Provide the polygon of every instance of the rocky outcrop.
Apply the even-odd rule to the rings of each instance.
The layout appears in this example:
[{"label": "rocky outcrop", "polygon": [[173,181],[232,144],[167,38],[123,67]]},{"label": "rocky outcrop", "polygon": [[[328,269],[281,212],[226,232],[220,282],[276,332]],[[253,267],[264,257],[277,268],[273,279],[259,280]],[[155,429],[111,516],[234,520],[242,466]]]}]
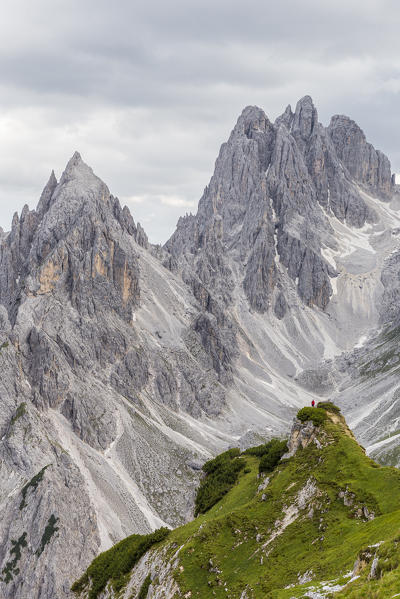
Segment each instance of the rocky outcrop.
[{"label": "rocky outcrop", "polygon": [[391,169],[389,160],[382,152],[375,150],[373,146],[367,142],[364,133],[356,123],[348,117],[341,115],[336,115],[332,117],[328,130],[329,135],[332,140],[337,155],[344,165],[353,179],[369,188],[372,193],[376,193],[383,199],[390,200],[393,192],[393,186]]},{"label": "rocky outcrop", "polygon": [[400,299],[400,252],[397,250],[392,253],[385,262],[381,274],[381,280],[384,291],[380,308],[381,322],[387,324],[398,325],[400,321],[400,316],[398,308]]},{"label": "rocky outcrop", "polygon": [[0,260],[1,284],[0,301],[8,308],[10,320],[14,321],[18,307],[27,296],[45,295],[50,293],[63,295],[67,291],[72,304],[83,315],[93,315],[97,310],[110,309],[117,311],[120,316],[129,321],[134,307],[138,304],[140,295],[137,257],[127,237],[119,236],[116,230],[117,223],[109,218],[115,208],[115,202],[107,188],[82,161],[78,153],[70,160],[58,186],[53,173],[43,192],[36,212],[25,207],[20,218],[14,217],[12,230],[2,246]]},{"label": "rocky outcrop", "polygon": [[[361,195],[360,186],[386,200],[393,194],[389,161],[365,141],[364,134],[349,131],[351,155],[344,149],[343,128],[335,116],[327,129],[318,122],[318,115],[310,97],[306,96],[298,102],[294,114],[289,106],[273,125],[261,109],[248,106],[242,113],[228,141],[221,148],[213,176],[200,201],[197,214],[180,219],[175,233],[164,247],[182,266],[189,261],[191,270],[197,270],[202,281],[229,305],[232,294],[221,292],[221,281],[229,291],[233,285],[242,285],[251,308],[262,313],[276,305],[278,318],[283,318],[288,308],[287,277],[296,284],[298,295],[306,305],[326,308],[332,294],[331,278],[336,276],[335,269],[325,259],[322,252],[323,245],[335,245],[328,217],[333,216],[351,226],[359,227],[376,220],[376,214]],[[232,284],[232,272],[238,269],[241,274]]]},{"label": "rocky outcrop", "polygon": [[[10,343],[0,351],[0,361],[2,372],[0,387],[1,406],[0,425],[0,481],[0,502],[1,508],[0,531],[1,544],[0,553],[0,596],[21,599],[28,597],[69,597],[70,579],[79,574],[79,562],[88,563],[97,553],[100,541],[96,521],[96,514],[88,493],[82,473],[71,455],[61,446],[60,439],[50,419],[33,405],[30,387],[24,376],[15,376],[20,371],[21,357],[19,350]],[[66,549],[72,558],[65,560]]]},{"label": "rocky outcrop", "polygon": [[318,439],[319,429],[315,426],[311,420],[304,422],[295,419],[291,431],[288,442],[288,452],[282,457],[286,459],[293,456],[299,449],[303,449],[312,443],[315,443],[319,448],[321,445]]}]

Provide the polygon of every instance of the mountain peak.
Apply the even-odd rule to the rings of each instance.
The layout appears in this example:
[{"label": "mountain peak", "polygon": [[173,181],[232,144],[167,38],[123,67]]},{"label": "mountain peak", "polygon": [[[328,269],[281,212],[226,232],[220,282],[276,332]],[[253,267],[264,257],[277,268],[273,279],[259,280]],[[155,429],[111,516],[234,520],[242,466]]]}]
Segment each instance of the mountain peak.
[{"label": "mountain peak", "polygon": [[299,106],[310,106],[314,108],[314,104],[312,99],[310,95],[306,95],[304,96],[298,100],[296,107],[296,111]]},{"label": "mountain peak", "polygon": [[307,141],[311,135],[315,127],[318,123],[318,114],[311,97],[306,95],[297,102],[292,127],[292,132],[296,137],[300,136],[302,140]]},{"label": "mountain peak", "polygon": [[52,170],[49,179],[42,192],[37,208],[37,212],[42,215],[47,211],[50,205],[52,196],[58,184],[57,180],[55,176],[54,170]]},{"label": "mountain peak", "polygon": [[266,116],[264,110],[259,107],[255,105],[247,105],[242,111],[241,116],[245,118],[255,118],[264,117]]},{"label": "mountain peak", "polygon": [[69,160],[73,161],[71,160],[78,161],[76,162],[82,161],[81,154],[77,151],[75,151],[71,159]]},{"label": "mountain peak", "polygon": [[[58,184],[54,189],[52,193],[51,199],[48,203],[48,207],[58,211],[64,211],[61,217],[64,222],[67,214],[71,214],[81,207],[84,201],[88,202],[94,206],[93,202],[101,201],[110,197],[110,193],[106,185],[100,178],[96,176],[91,167],[86,164],[79,153],[75,152],[67,164]],[[53,186],[55,179],[51,178]]]},{"label": "mountain peak", "polygon": [[269,129],[272,125],[264,111],[257,106],[253,106],[249,105],[244,108],[232,133],[234,137],[245,134],[249,139],[252,135],[252,132],[264,132]]},{"label": "mountain peak", "polygon": [[82,179],[95,178],[99,180],[93,172],[92,168],[87,165],[83,160],[79,152],[75,151],[75,152],[67,164],[60,181],[60,184],[62,184],[68,180],[75,179]]},{"label": "mountain peak", "polygon": [[332,141],[335,147],[336,154],[346,167],[352,177],[369,187],[384,199],[390,199],[393,192],[393,187],[390,162],[386,156],[374,148],[371,144],[367,142],[366,137],[363,131],[355,121],[344,115],[334,115],[331,120],[327,130]]},{"label": "mountain peak", "polygon": [[275,125],[279,127],[282,123],[283,124],[289,129],[294,116],[292,110],[291,106],[289,103],[283,114],[276,118]]}]

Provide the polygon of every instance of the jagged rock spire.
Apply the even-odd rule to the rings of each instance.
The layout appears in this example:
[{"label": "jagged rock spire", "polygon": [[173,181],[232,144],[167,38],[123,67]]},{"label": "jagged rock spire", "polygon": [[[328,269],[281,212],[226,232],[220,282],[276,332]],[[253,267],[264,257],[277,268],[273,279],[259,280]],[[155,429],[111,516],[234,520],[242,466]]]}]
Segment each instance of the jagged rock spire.
[{"label": "jagged rock spire", "polygon": [[298,140],[299,138],[305,142],[309,139],[315,128],[318,123],[318,114],[311,97],[307,95],[300,99],[297,104],[291,128],[292,133]]},{"label": "jagged rock spire", "polygon": [[285,125],[287,129],[290,129],[291,124],[293,120],[294,115],[291,108],[291,107],[290,103],[286,108],[283,114],[278,117],[275,122],[275,125],[280,126],[281,124]]},{"label": "jagged rock spire", "polygon": [[54,170],[52,170],[48,181],[42,192],[37,208],[37,212],[42,215],[47,211],[50,205],[52,196],[56,187],[58,183],[55,175]]},{"label": "jagged rock spire", "polygon": [[346,116],[342,115],[334,115],[328,128],[328,132],[335,148],[337,156],[343,163],[353,178],[369,187],[385,198],[389,199],[393,190],[393,185],[390,162],[386,156],[367,142],[364,132],[361,129],[353,120]]}]

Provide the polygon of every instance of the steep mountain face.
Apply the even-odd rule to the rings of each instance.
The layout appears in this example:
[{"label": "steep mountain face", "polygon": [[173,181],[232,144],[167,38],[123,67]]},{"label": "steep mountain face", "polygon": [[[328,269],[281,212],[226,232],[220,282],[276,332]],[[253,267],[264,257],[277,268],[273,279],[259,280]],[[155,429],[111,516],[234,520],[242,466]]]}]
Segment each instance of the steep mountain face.
[{"label": "steep mountain face", "polygon": [[[191,517],[201,463],[230,445],[250,446],[274,435],[285,435],[296,409],[322,395],[336,397],[364,445],[372,445],[397,428],[395,370],[385,384],[386,367],[365,366],[368,360],[396,366],[379,336],[388,334],[387,343],[395,344],[398,318],[400,197],[387,158],[367,143],[361,130],[347,117],[334,117],[327,129],[321,125],[311,99],[307,96],[272,123],[260,108],[246,107],[217,159],[215,172],[200,201],[197,214],[181,218],[175,232],[164,248],[149,244],[144,230],[76,153],[58,182],[53,172],[34,211],[26,207],[13,219],[11,231],[0,236],[0,362],[2,367],[0,429],[0,594],[8,599],[68,597],[71,583],[98,552],[132,533],[146,534],[162,525],[177,526]],[[375,417],[383,397],[387,416],[381,422]]]},{"label": "steep mountain face", "polygon": [[[381,467],[366,456],[343,419],[334,406],[325,404],[326,408],[308,408],[299,412],[299,420],[295,420],[289,440],[289,451],[272,471],[259,473],[263,459],[259,457],[266,446],[259,447],[234,459],[242,465],[238,482],[214,507],[188,524],[165,535],[159,535],[149,550],[140,545],[140,539],[132,537],[97,558],[75,586],[77,597],[114,598],[114,590],[119,589],[122,598],[143,597],[150,599],[177,599],[183,597],[225,597],[231,599],[324,599],[340,597],[387,599],[396,596],[400,581],[398,532],[393,525],[399,516],[400,473],[396,468]],[[136,545],[136,555],[131,549]]]},{"label": "steep mountain face", "polygon": [[[52,174],[35,212],[25,208],[1,247],[2,347],[1,486],[1,559],[4,569],[13,554],[14,540],[27,539],[8,577],[2,576],[2,596],[25,597],[31,592],[38,597],[68,596],[71,578],[81,563],[131,531],[148,532],[163,523],[181,523],[190,515],[199,464],[227,440],[216,431],[211,436],[191,424],[194,417],[217,415],[226,399],[216,376],[200,365],[202,348],[188,325],[195,312],[194,301],[181,281],[170,275],[147,250],[147,237],[76,153],[69,163],[58,185]],[[68,563],[64,562],[66,549],[74,556]],[[42,538],[52,543],[40,550]]]},{"label": "steep mountain face", "polygon": [[[196,273],[203,284],[216,284],[212,277],[216,270],[224,282],[225,293],[220,292],[221,299],[230,302],[229,288],[233,270],[223,260],[227,254],[243,267],[243,286],[251,308],[263,313],[272,303],[276,316],[283,318],[288,300],[281,288],[285,286],[285,275],[295,282],[298,294],[305,304],[326,308],[332,294],[331,277],[336,277],[336,269],[320,254],[323,247],[336,249],[337,243],[328,217],[333,215],[342,223],[359,228],[377,220],[377,214],[364,198],[358,185],[362,185],[367,191],[387,200],[394,194],[389,160],[366,142],[363,133],[350,119],[335,116],[327,130],[319,122],[311,98],[305,97],[298,103],[294,115],[289,107],[272,125],[262,110],[252,106],[244,110],[227,143],[222,146],[216,165],[215,173],[200,202],[198,215],[180,219],[176,232],[167,244],[167,249],[177,258],[186,253],[198,254],[196,261]],[[276,260],[284,269],[280,270]]]},{"label": "steep mountain face", "polygon": [[[399,186],[395,186],[388,159],[369,144],[360,128],[348,117],[335,115],[327,129],[320,124],[311,98],[306,97],[298,102],[294,114],[290,107],[273,123],[255,106],[244,110],[227,143],[222,146],[213,177],[200,202],[197,214],[182,218],[166,247],[173,257],[173,270],[180,269],[195,293],[204,288],[203,296],[213,298],[203,303],[203,310],[211,320],[217,308],[230,318],[240,352],[234,364],[247,385],[247,394],[259,399],[258,379],[273,385],[274,390],[265,385],[258,405],[272,404],[279,396],[292,405],[305,398],[301,391],[332,396],[343,408],[366,444],[377,441],[382,433],[395,430],[388,418],[378,430],[366,425],[367,413],[376,424],[376,408],[383,391],[383,384],[367,391],[360,370],[349,368],[363,351],[366,357],[372,348],[365,341],[378,335],[382,327],[390,327],[398,321],[398,278]],[[387,408],[394,403],[392,393],[387,398]]]}]

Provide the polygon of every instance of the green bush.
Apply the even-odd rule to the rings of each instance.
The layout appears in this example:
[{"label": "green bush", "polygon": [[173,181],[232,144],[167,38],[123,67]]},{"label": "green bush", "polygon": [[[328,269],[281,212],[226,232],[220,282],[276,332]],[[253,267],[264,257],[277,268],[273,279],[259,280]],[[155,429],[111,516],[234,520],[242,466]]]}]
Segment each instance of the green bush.
[{"label": "green bush", "polygon": [[237,481],[240,471],[245,468],[246,464],[245,460],[240,457],[240,451],[237,447],[223,453],[205,463],[202,468],[206,475],[201,482],[196,496],[195,505],[195,516],[201,513],[204,513],[212,507],[230,490]]},{"label": "green bush", "polygon": [[32,488],[34,491],[42,480],[46,469],[50,466],[46,465],[23,487],[21,491],[22,499],[19,506],[19,510],[22,511],[26,505],[26,496],[29,489]]},{"label": "green bush", "polygon": [[36,552],[39,557],[43,552],[46,546],[50,541],[52,537],[59,529],[59,528],[55,526],[59,518],[56,518],[53,513],[49,519],[42,536],[40,545]]},{"label": "green bush", "polygon": [[303,407],[297,414],[297,419],[303,422],[308,421],[312,421],[315,426],[319,426],[323,424],[326,419],[327,415],[325,410],[321,408]]},{"label": "green bush", "polygon": [[326,411],[338,414],[340,413],[341,409],[332,402],[328,401],[322,401],[317,403],[317,408],[325,409]]},{"label": "green bush", "polygon": [[282,443],[286,446],[286,441],[282,441],[276,438],[273,438],[268,442],[264,444],[246,449],[243,453],[249,455],[260,457],[270,452],[272,448]]},{"label": "green bush", "polygon": [[148,594],[148,592],[151,582],[151,578],[150,574],[148,574],[143,583],[141,587],[138,595],[138,599],[146,599]]},{"label": "green bush", "polygon": [[206,474],[210,474],[220,469],[221,465],[240,456],[240,448],[232,448],[220,454],[214,458],[204,463],[202,469]]},{"label": "green bush", "polygon": [[266,453],[268,452],[268,447],[269,443],[264,444],[246,449],[243,453],[249,455],[255,456],[257,457],[261,457]]},{"label": "green bush", "polygon": [[14,415],[11,419],[11,425],[14,425],[17,420],[25,415],[26,411],[26,404],[27,403],[23,402],[22,403],[18,405],[17,409]]},{"label": "green bush", "polygon": [[272,439],[266,446],[267,449],[262,456],[260,461],[259,468],[259,472],[272,472],[284,454],[288,450],[286,441],[281,441],[277,439]]},{"label": "green bush", "polygon": [[133,567],[146,552],[156,543],[163,541],[168,535],[170,531],[166,528],[161,528],[148,535],[132,535],[121,541],[108,550],[102,553],[94,560],[80,579],[73,584],[71,590],[76,593],[80,593],[90,588],[86,599],[97,599],[98,595],[104,590],[108,582],[111,581],[113,589],[118,592],[125,586],[128,580],[127,576]]},{"label": "green bush", "polygon": [[14,557],[8,561],[2,571],[4,577],[0,577],[0,581],[2,581],[7,584],[12,580],[14,575],[17,576],[20,571],[17,565],[20,559],[22,554],[21,549],[26,547],[27,543],[26,539],[27,533],[25,532],[16,540],[11,540],[10,559],[12,555]]}]

